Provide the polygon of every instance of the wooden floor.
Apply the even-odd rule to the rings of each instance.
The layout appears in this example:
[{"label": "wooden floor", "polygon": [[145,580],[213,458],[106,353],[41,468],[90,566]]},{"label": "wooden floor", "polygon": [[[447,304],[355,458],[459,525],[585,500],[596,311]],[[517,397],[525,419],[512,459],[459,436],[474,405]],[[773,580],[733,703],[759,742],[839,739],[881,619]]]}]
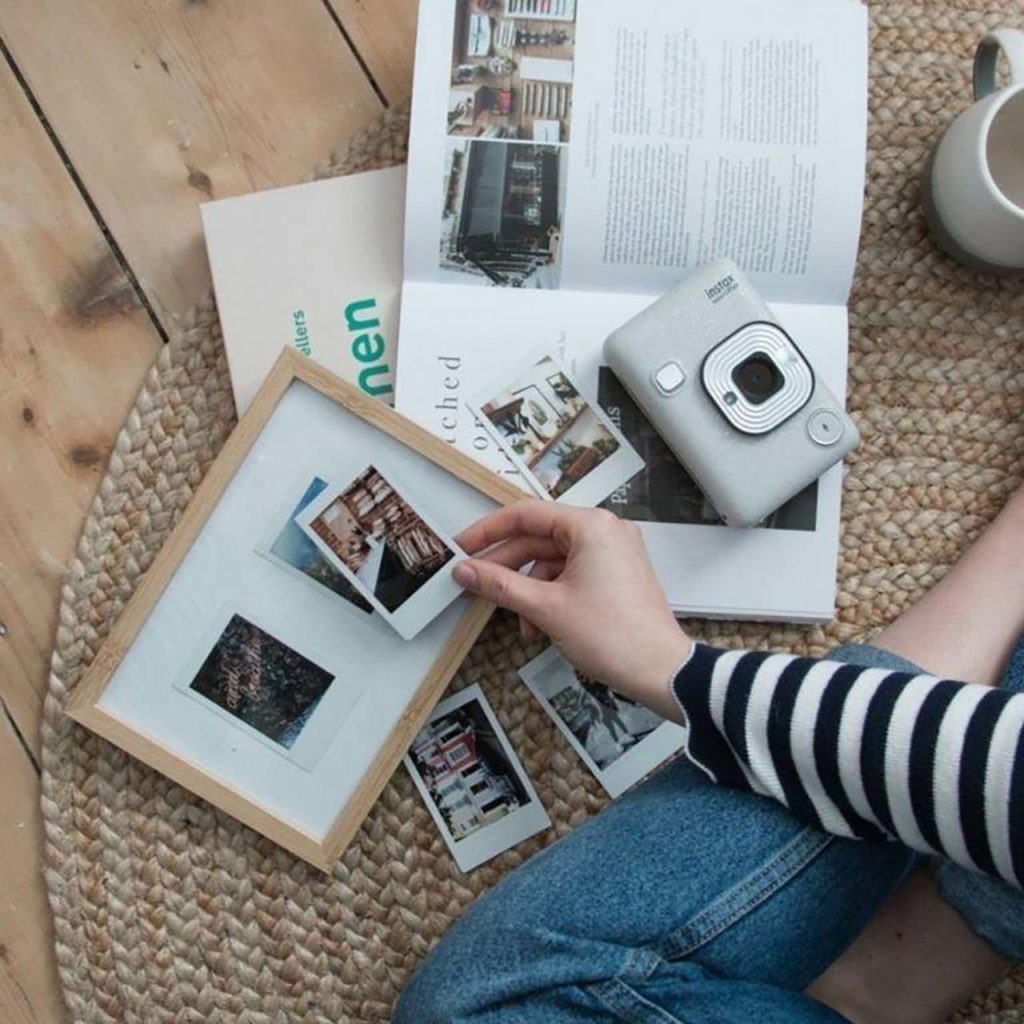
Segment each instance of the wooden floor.
[{"label": "wooden floor", "polygon": [[124,415],[177,316],[191,308],[211,286],[196,204],[204,200],[300,181],[333,149],[410,89],[417,0],[0,0],[0,703],[0,864],[4,873],[0,909],[0,1021],[10,1024],[64,1020],[40,869],[38,789],[39,724],[62,576]]}]

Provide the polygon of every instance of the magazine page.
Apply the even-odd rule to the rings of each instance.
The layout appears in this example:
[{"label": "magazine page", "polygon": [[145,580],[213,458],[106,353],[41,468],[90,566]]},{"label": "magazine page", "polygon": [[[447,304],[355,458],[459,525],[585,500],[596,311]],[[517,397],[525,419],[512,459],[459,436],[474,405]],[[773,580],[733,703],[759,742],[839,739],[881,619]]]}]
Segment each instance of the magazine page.
[{"label": "magazine page", "polygon": [[[833,615],[842,471],[839,465],[773,515],[764,527],[748,530],[726,528],[600,358],[605,336],[654,300],[647,295],[553,291],[531,293],[410,282],[403,291],[402,360],[395,397],[398,410],[499,473],[508,475],[530,493],[530,488],[467,406],[502,366],[515,362],[519,355],[543,349],[571,370],[588,397],[594,397],[642,458],[646,466],[606,501],[606,506],[641,525],[654,564],[673,607],[677,612],[739,617],[823,620]],[[844,394],[848,323],[844,306],[772,303],[772,309],[835,394]]]},{"label": "magazine page", "polygon": [[244,413],[285,345],[317,361],[373,397],[392,400],[402,278],[402,246],[405,167],[397,167],[299,184],[205,203],[200,208],[238,415]]},{"label": "magazine page", "polygon": [[769,299],[790,302],[844,303],[850,288],[860,223],[866,131],[866,10],[850,0],[732,0],[726,5],[680,5],[653,0],[428,0],[421,4],[411,135],[405,270],[407,281],[660,294],[688,268],[723,254],[734,259]]}]

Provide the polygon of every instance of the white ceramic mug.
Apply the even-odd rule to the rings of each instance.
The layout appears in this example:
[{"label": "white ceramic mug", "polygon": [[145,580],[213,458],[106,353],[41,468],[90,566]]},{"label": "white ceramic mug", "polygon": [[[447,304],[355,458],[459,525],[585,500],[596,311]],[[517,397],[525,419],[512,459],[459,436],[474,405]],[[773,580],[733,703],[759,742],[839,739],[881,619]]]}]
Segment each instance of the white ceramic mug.
[{"label": "white ceramic mug", "polygon": [[[935,148],[922,180],[922,200],[926,217],[936,242],[958,261],[981,272],[1024,277],[1024,31],[1003,27],[988,34],[978,46],[974,64],[974,103],[957,117]],[[1000,52],[1005,54],[1010,67],[1011,85],[997,89],[996,68]]]}]

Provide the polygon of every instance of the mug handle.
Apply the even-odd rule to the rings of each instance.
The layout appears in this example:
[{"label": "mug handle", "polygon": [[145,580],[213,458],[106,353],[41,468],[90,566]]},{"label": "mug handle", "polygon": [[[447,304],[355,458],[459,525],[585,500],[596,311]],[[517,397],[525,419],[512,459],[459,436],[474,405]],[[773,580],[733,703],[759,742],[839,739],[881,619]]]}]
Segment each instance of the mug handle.
[{"label": "mug handle", "polygon": [[1009,62],[1012,84],[1024,84],[1024,32],[1016,28],[1002,27],[987,34],[978,45],[974,58],[973,75],[973,88],[975,101],[980,99],[998,90],[996,74],[999,53],[1003,52]]}]

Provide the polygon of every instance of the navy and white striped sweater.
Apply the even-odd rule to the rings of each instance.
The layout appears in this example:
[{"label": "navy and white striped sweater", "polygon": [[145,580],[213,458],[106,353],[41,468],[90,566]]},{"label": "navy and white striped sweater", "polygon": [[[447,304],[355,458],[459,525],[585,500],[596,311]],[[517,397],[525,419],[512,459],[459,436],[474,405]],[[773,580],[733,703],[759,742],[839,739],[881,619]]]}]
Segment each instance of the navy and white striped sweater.
[{"label": "navy and white striped sweater", "polygon": [[783,803],[797,817],[842,837],[895,837],[918,851],[940,854],[965,867],[1000,877],[1018,887],[1024,885],[1024,695],[932,677],[764,652],[725,651],[697,643],[672,684],[689,726],[688,754],[715,782],[768,796]]}]

